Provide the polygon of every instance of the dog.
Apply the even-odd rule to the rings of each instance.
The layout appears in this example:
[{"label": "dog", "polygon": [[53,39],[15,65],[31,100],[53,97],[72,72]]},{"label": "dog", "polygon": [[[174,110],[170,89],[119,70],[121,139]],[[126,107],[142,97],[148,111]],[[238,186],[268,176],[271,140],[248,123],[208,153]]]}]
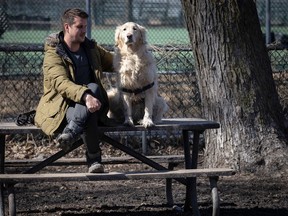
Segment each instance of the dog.
[{"label": "dog", "polygon": [[113,64],[114,68],[117,73],[117,84],[116,88],[112,88],[107,91],[110,104],[109,117],[124,122],[124,125],[133,126],[136,124],[140,124],[147,128],[161,122],[163,115],[168,109],[168,105],[162,97],[158,95],[158,81],[156,64],[151,52],[148,51],[146,39],[146,28],[134,22],[128,22],[120,26],[116,27],[115,34],[115,44]]}]

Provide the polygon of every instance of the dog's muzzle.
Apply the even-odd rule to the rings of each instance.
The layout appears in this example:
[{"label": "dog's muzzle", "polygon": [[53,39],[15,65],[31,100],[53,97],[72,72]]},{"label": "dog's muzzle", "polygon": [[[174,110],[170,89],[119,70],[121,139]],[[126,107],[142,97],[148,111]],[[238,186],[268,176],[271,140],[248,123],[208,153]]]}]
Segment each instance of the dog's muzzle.
[{"label": "dog's muzzle", "polygon": [[133,35],[132,34],[128,34],[126,37],[126,43],[133,43]]}]

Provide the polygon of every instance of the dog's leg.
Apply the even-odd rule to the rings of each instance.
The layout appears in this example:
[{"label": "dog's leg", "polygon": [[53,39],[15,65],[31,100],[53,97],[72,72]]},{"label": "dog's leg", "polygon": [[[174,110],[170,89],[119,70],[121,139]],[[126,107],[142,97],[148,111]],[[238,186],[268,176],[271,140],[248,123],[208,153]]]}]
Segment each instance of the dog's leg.
[{"label": "dog's leg", "polygon": [[159,95],[156,99],[155,104],[153,110],[153,122],[156,124],[161,122],[163,117],[164,113],[167,112],[168,108],[168,106],[165,100],[160,96]]},{"label": "dog's leg", "polygon": [[[145,95],[145,105],[144,116],[142,121],[142,125],[147,128],[148,127],[150,127],[154,125],[152,118],[153,114],[153,106],[155,101],[155,97],[153,92],[152,90],[149,95],[148,92],[148,90]],[[151,93],[152,92],[152,95]]]},{"label": "dog's leg", "polygon": [[128,95],[124,94],[123,96],[124,112],[125,122],[124,120],[124,125],[134,126],[132,115],[132,103]]},{"label": "dog's leg", "polygon": [[120,95],[118,90],[117,92],[117,88],[111,88],[107,90],[107,94],[109,102],[109,110],[107,114],[108,117],[111,118],[115,119],[118,121],[122,121],[123,117],[123,103]]}]

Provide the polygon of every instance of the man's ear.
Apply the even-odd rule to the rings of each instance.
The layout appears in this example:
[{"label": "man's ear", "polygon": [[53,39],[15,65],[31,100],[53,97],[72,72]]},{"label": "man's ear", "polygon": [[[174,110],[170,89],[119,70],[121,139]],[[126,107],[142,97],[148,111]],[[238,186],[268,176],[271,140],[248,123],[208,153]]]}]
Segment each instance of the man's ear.
[{"label": "man's ear", "polygon": [[69,32],[69,24],[68,23],[64,23],[64,28],[65,32]]}]

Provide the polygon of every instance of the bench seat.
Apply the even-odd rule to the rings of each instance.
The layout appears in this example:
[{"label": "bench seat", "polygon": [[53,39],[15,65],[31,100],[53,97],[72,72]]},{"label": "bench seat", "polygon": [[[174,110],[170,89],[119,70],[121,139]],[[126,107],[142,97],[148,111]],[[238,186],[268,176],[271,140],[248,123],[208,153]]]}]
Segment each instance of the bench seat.
[{"label": "bench seat", "polygon": [[116,172],[98,173],[94,174],[90,173],[56,173],[18,174],[0,174],[0,182],[5,183],[13,183],[43,181],[47,182],[70,181],[95,181],[114,180],[153,179],[181,178],[196,177],[202,177],[200,176],[208,177],[227,176],[235,174],[234,170],[226,168],[215,168],[211,169],[185,169],[166,171],[167,170],[159,171],[152,171],[130,172]]},{"label": "bench seat", "polygon": [[[184,160],[184,155],[165,155],[161,156],[148,156],[146,157],[158,163],[176,164],[175,165],[182,163],[184,163],[185,159]],[[129,156],[121,156],[117,157],[108,157],[102,158],[102,163],[105,164],[132,164],[141,163],[140,161],[133,157]],[[5,167],[24,167],[31,166],[38,163],[42,162],[44,160],[38,159],[14,159],[12,160],[5,160]],[[75,165],[86,165],[87,163],[85,158],[61,158],[48,165],[49,166],[56,166]]]}]

